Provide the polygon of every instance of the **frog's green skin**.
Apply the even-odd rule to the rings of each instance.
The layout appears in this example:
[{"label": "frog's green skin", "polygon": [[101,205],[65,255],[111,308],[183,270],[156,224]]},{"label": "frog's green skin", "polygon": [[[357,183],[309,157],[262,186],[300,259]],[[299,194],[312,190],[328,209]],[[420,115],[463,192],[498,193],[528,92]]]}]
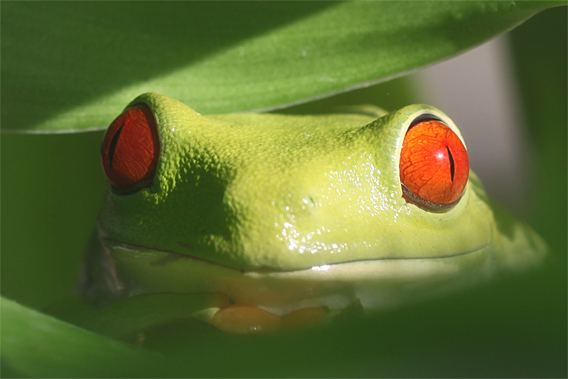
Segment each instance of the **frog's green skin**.
[{"label": "frog's green skin", "polygon": [[[150,92],[137,98],[128,106],[143,103],[152,109],[158,127],[161,148],[157,171],[152,185],[130,195],[115,194],[109,189],[97,223],[96,235],[88,253],[84,289],[87,296],[99,303],[128,298],[135,304],[133,295],[152,294],[155,300],[176,294],[214,294],[229,299],[230,304],[248,304],[280,317],[300,309],[324,306],[332,313],[359,303],[366,309],[384,308],[485,280],[498,269],[518,270],[536,264],[544,254],[545,246],[534,232],[495,207],[488,199],[477,177],[471,172],[464,194],[456,206],[446,212],[434,213],[407,202],[403,197],[399,175],[399,158],[405,133],[413,120],[423,114],[433,115],[444,122],[461,137],[459,130],[443,112],[425,105],[412,105],[388,114],[377,108],[366,108],[364,113],[299,116],[268,114],[232,114],[203,116],[178,101]],[[181,313],[209,321],[225,303],[217,299]]]}]

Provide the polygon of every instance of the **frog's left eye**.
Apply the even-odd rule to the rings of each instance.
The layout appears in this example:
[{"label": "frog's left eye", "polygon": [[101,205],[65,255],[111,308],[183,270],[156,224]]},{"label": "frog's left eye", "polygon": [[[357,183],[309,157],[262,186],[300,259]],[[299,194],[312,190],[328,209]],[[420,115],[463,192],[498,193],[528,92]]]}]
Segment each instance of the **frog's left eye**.
[{"label": "frog's left eye", "polygon": [[466,149],[459,137],[445,124],[437,119],[418,120],[407,132],[404,140],[399,164],[403,195],[406,200],[428,210],[435,211],[445,211],[453,207],[461,198],[468,180],[469,172],[469,161]]},{"label": "frog's left eye", "polygon": [[125,111],[112,122],[105,135],[101,150],[101,157],[105,173],[115,193],[120,194],[129,194],[151,185],[156,170],[159,154],[159,139],[155,119],[149,107],[144,104],[138,104]]}]

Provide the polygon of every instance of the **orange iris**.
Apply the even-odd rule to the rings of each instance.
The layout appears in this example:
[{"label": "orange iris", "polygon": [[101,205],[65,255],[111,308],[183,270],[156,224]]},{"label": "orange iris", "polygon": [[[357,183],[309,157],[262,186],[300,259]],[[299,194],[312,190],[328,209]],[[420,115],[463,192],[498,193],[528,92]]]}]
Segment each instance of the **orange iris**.
[{"label": "orange iris", "polygon": [[150,108],[142,103],[128,109],[115,119],[109,127],[105,135],[101,150],[101,156],[104,170],[107,178],[113,187],[122,189],[138,185],[150,185],[152,181],[156,168],[159,155],[159,139],[155,121]]},{"label": "orange iris", "polygon": [[409,129],[404,140],[399,165],[401,182],[406,188],[404,195],[406,200],[428,208],[432,205],[451,205],[460,199],[467,183],[469,174],[469,161],[466,149],[459,137],[447,125],[437,120],[428,120],[420,122]]}]

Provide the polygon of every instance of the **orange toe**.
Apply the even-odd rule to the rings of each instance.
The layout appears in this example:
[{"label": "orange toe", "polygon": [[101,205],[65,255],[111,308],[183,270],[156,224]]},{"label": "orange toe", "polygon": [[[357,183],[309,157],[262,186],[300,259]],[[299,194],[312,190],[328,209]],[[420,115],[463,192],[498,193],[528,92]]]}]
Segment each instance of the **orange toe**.
[{"label": "orange toe", "polygon": [[255,306],[243,304],[234,304],[221,309],[215,314],[210,322],[223,331],[234,334],[253,334],[273,332],[279,329],[281,325],[281,318],[262,309]]}]

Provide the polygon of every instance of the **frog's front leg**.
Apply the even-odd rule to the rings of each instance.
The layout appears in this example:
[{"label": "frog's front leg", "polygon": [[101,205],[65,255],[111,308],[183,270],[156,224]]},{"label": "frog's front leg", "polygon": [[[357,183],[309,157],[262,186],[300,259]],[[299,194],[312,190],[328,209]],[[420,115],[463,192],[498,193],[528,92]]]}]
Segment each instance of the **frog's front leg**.
[{"label": "frog's front leg", "polygon": [[126,338],[148,329],[182,320],[195,319],[206,322],[225,332],[233,334],[253,334],[270,333],[285,329],[306,327],[322,323],[331,314],[326,307],[311,307],[296,310],[281,316],[271,313],[260,307],[248,304],[233,303],[227,296],[217,293],[174,294],[162,294],[136,296],[122,300],[104,308],[92,309],[77,313],[72,322],[80,326],[93,331],[117,338]]},{"label": "frog's front leg", "polygon": [[310,326],[319,323],[325,319],[329,312],[326,307],[317,307],[305,308],[294,311],[283,316],[279,316],[271,313],[257,306],[245,304],[231,304],[218,310],[208,322],[220,329],[226,332],[234,334],[243,334],[270,333],[285,328],[285,329]]}]

